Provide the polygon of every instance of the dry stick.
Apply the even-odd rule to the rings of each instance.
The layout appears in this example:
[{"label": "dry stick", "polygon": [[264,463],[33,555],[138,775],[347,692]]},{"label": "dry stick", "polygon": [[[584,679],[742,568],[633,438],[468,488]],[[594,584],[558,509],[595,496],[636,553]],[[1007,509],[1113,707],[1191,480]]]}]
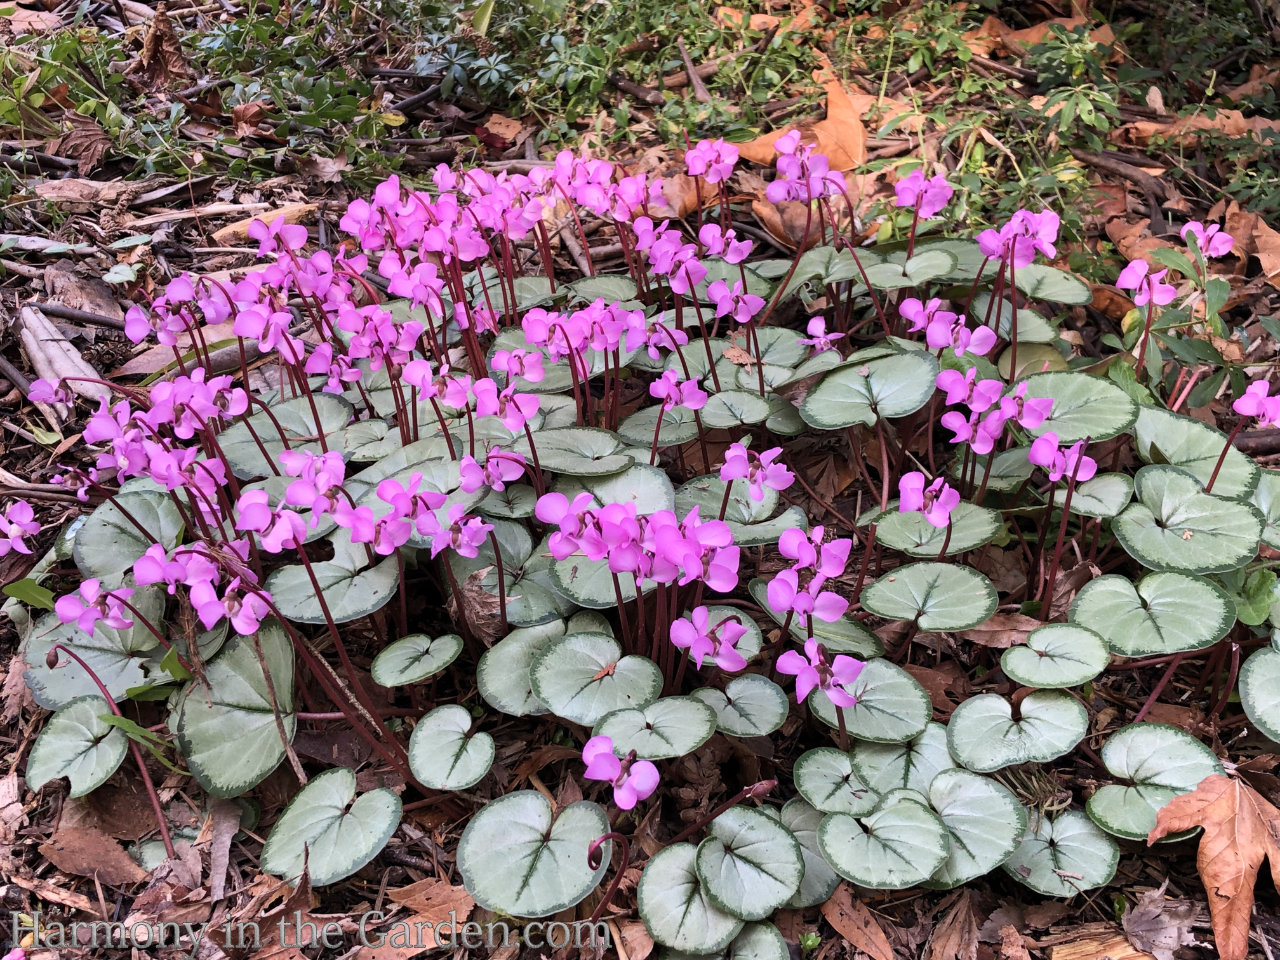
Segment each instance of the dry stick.
[{"label": "dry stick", "polygon": [[[140,748],[135,740],[122,730],[125,734],[147,791],[168,858],[175,859],[177,855],[171,838],[160,801],[153,782],[147,769]],[[123,719],[123,715],[116,704],[114,699],[95,672],[79,655],[63,644],[55,643],[50,648],[51,652],[60,650],[77,662],[86,672],[97,687],[106,701],[113,715]]]},{"label": "dry stick", "polygon": [[693,90],[696,102],[705,103],[711,101],[711,96],[705,84],[697,71],[682,39],[677,37],[676,44],[686,68],[689,82]]}]

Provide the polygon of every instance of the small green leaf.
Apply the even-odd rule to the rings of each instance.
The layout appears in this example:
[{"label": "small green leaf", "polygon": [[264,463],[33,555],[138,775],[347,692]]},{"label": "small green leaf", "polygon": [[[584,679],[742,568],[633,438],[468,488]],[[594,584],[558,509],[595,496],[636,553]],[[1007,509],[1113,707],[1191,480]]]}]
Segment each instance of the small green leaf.
[{"label": "small green leaf", "polygon": [[31,578],[26,578],[4,585],[3,590],[4,595],[14,598],[33,607],[50,611],[54,609],[54,594]]}]

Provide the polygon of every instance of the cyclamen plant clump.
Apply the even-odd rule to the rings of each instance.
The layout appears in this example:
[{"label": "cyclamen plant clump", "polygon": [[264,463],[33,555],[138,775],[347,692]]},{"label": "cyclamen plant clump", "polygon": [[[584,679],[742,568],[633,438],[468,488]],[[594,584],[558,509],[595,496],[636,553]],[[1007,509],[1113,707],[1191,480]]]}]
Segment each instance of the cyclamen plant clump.
[{"label": "cyclamen plant clump", "polygon": [[[685,155],[704,201],[694,224],[664,217],[660,181],[566,152],[526,175],[437,167],[426,190],[392,178],[346,208],[338,247],[314,250],[308,229],[278,219],[250,230],[266,265],[235,281],[182,275],[126,315],[128,338],[172,347],[172,368],[152,387],[115,387],[83,427],[94,465],[64,469],[57,481],[95,508],[73,533],[79,582],[25,630],[26,679],[39,705],[54,710],[26,769],[33,788],[65,775],[77,797],[110,778],[138,733],[119,720],[119,702],[161,704],[145,746],[169,751],[214,796],[241,796],[286,762],[300,790],[269,832],[260,866],[279,877],[330,884],[366,866],[398,830],[403,803],[430,803],[444,790],[484,799],[458,841],[457,864],[470,894],[485,908],[518,917],[613,910],[635,827],[657,807],[636,899],[653,940],[679,951],[715,954],[739,938],[769,939],[768,916],[825,902],[841,878],[871,889],[959,885],[998,868],[1041,894],[1069,896],[1110,882],[1121,837],[1145,838],[1161,804],[1222,767],[1199,740],[1154,723],[1117,732],[1154,764],[1152,791],[1098,790],[1085,807],[1043,816],[992,773],[1010,765],[1066,763],[1099,707],[1084,690],[1113,656],[1231,664],[1218,715],[1238,674],[1244,712],[1267,736],[1280,737],[1274,702],[1251,693],[1280,674],[1257,624],[1238,623],[1229,573],[1255,561],[1262,540],[1280,547],[1280,486],[1209,426],[1176,413],[1191,387],[1163,369],[1183,339],[1222,323],[1215,313],[1169,315],[1216,284],[1206,260],[1231,250],[1220,228],[1187,224],[1188,254],[1155,274],[1140,260],[1117,279],[1146,317],[1105,366],[1075,356],[1058,335],[1055,304],[1086,304],[1089,287],[1056,267],[1058,216],[1026,209],[974,240],[941,237],[954,191],[944,175],[901,177],[894,202],[913,213],[905,240],[869,247],[838,231],[850,203],[845,180],[794,131],[781,138],[770,200],[805,203],[810,221],[796,257],[770,260],[732,226],[735,147],[703,140]],[[582,761],[557,761],[590,798],[558,807],[538,790],[501,789],[491,776],[499,714],[522,719],[529,742],[572,742]],[[723,797],[692,806],[662,788],[713,738],[770,738],[788,724],[785,757],[757,752],[770,779],[747,783],[726,767]],[[383,785],[358,794],[354,771],[304,760],[291,746],[300,725],[345,722],[369,747]],[[921,634],[949,638],[980,690],[942,721],[908,666],[928,651]],[[589,253],[585,219],[617,238],[627,270],[566,279],[556,266],[562,227]],[[852,517],[812,487],[814,439],[851,462],[866,500]],[[1000,608],[1044,621],[1001,658],[963,636]],[[27,503],[5,509],[0,554],[29,552],[41,529]],[[1237,390],[1240,419],[1277,420],[1265,382]],[[1138,777],[1104,747],[1095,782]],[[48,556],[35,576],[66,586],[58,554]],[[66,384],[36,383],[31,396],[67,402]],[[235,350],[214,350],[212,327],[232,324]],[[165,811],[152,790],[157,828],[173,853]],[[1130,453],[1145,465],[1132,477],[1118,469]]]}]

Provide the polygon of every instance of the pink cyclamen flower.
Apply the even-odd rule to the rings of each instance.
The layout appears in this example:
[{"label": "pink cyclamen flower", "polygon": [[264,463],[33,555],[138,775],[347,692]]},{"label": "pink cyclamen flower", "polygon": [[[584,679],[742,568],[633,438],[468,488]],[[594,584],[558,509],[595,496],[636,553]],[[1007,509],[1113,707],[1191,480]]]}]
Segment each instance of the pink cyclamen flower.
[{"label": "pink cyclamen flower", "polygon": [[1269,382],[1263,378],[1251,383],[1242,396],[1233,401],[1233,410],[1239,415],[1258,419],[1258,425],[1264,427],[1275,425],[1280,419],[1280,396],[1269,397]]},{"label": "pink cyclamen flower", "polygon": [[922,170],[917,169],[895,184],[896,206],[901,207],[914,208],[919,218],[928,219],[934,216],[946,207],[955,192],[944,176],[937,175],[926,180]]},{"label": "pink cyclamen flower", "polygon": [[653,794],[659,782],[659,773],[652,762],[644,760],[636,760],[633,750],[624,761],[614,754],[613,740],[606,736],[593,736],[584,746],[582,755],[586,768],[584,775],[587,779],[606,781],[613,785],[615,803],[622,810],[632,810],[637,803]]},{"label": "pink cyclamen flower", "polygon": [[53,381],[45,379],[38,379],[31,381],[28,397],[31,401],[39,403],[71,403],[73,398],[70,392],[62,387],[62,381]]},{"label": "pink cyclamen flower", "polygon": [[1215,258],[1223,256],[1230,252],[1234,245],[1234,238],[1221,229],[1220,225],[1216,224],[1205,225],[1198,221],[1191,221],[1184,225],[1180,232],[1181,238],[1190,245],[1189,236],[1194,237],[1199,250],[1208,258]]},{"label": "pink cyclamen flower", "polygon": [[828,333],[825,319],[820,316],[814,316],[808,321],[806,329],[809,334],[809,338],[801,338],[798,342],[813,348],[815,354],[835,349],[835,341],[846,335],[838,332]]},{"label": "pink cyclamen flower", "polygon": [[248,236],[260,242],[258,256],[262,257],[277,250],[279,246],[291,251],[296,251],[305,246],[308,238],[307,227],[297,224],[288,224],[284,216],[279,216],[269,223],[256,218],[248,227]]},{"label": "pink cyclamen flower", "polygon": [[977,238],[980,249],[985,258],[1010,262],[1016,270],[1029,266],[1034,260],[1037,252],[1043,253],[1049,260],[1056,256],[1056,240],[1061,218],[1049,209],[1036,214],[1024,209],[1016,212],[1000,230],[988,229],[981,232]]},{"label": "pink cyclamen flower", "polygon": [[269,606],[261,596],[244,588],[238,576],[229,582],[221,598],[217,594],[216,585],[211,581],[198,582],[191,587],[190,600],[198,616],[206,629],[211,630],[226,616],[233,629],[242,636],[250,636],[258,631],[261,621],[269,614]]},{"label": "pink cyclamen flower", "polygon": [[813,569],[821,577],[825,579],[839,576],[844,572],[853,543],[852,538],[841,538],[824,543],[825,527],[819,524],[808,533],[799,528],[789,528],[780,535],[778,549],[783,556],[795,561],[798,569]]},{"label": "pink cyclamen flower", "polygon": [[972,367],[965,373],[950,369],[940,371],[936,379],[936,386],[946,393],[945,402],[949,405],[964,403],[973,413],[983,413],[1000,400],[1004,389],[1004,383],[996,379],[977,380],[978,368]]},{"label": "pink cyclamen flower", "polygon": [[738,620],[730,618],[716,624],[711,624],[708,607],[700,606],[692,611],[688,618],[681,618],[671,622],[670,635],[673,645],[681,649],[687,649],[697,668],[701,670],[705,658],[711,657],[722,670],[735,671],[743,669],[747,662],[736,649],[736,645],[748,630]]},{"label": "pink cyclamen flower", "polygon": [[1032,430],[1040,426],[1052,411],[1053,402],[1052,398],[1027,398],[1026,393],[1028,386],[1024,381],[1010,394],[1000,400],[1000,410],[1006,419],[1016,420],[1024,429]]},{"label": "pink cyclamen flower", "polygon": [[42,528],[40,523],[34,519],[34,511],[29,501],[19,500],[11,504],[0,517],[0,557],[7,555],[11,551],[29,555],[32,551],[23,539],[38,534]]},{"label": "pink cyclamen flower", "polygon": [[474,493],[487,486],[496,491],[503,491],[506,484],[521,477],[525,471],[525,459],[521,454],[491,448],[488,452],[483,466],[472,456],[464,456],[459,463],[461,478],[461,489],[467,493]]},{"label": "pink cyclamen flower", "polygon": [[984,417],[975,412],[967,417],[959,411],[951,411],[940,417],[939,424],[954,433],[951,443],[967,442],[976,454],[983,455],[990,454],[1003,433],[1006,418],[998,408],[991,411]]},{"label": "pink cyclamen flower", "polygon": [[832,660],[828,661],[825,648],[812,638],[805,642],[803,657],[798,651],[788,650],[779,657],[776,666],[778,672],[795,676],[797,703],[803,703],[815,688],[820,689],[836,707],[851,707],[857,704],[857,697],[845,689],[856,681],[864,666],[863,662],[845,655],[838,655]]},{"label": "pink cyclamen flower", "polygon": [[130,588],[120,588],[114,591],[103,591],[99,580],[95,578],[82,582],[77,593],[62,596],[55,602],[55,612],[60,622],[65,623],[75,622],[81,631],[91,635],[97,622],[101,621],[104,626],[118,630],[127,629],[134,622],[128,617],[122,601],[128,599],[135,592]]},{"label": "pink cyclamen flower", "polygon": [[736,479],[748,480],[750,498],[758,503],[763,500],[765,487],[780,491],[789,487],[794,480],[794,475],[783,464],[774,462],[783,450],[778,446],[758,455],[740,443],[733,443],[726,452],[725,461],[719,474],[721,480],[729,484]]},{"label": "pink cyclamen flower", "polygon": [[707,292],[709,298],[715,305],[716,317],[730,315],[735,322],[747,323],[763,309],[766,301],[761,297],[745,292],[740,280],[734,282],[732,288],[723,280],[716,280],[709,285]]},{"label": "pink cyclamen flower", "polygon": [[900,505],[899,512],[922,512],[929,523],[935,527],[945,527],[949,525],[951,513],[960,502],[960,494],[948,485],[942,477],[938,477],[926,487],[924,474],[917,471],[905,474],[899,481]]},{"label": "pink cyclamen flower", "polygon": [[846,613],[849,601],[832,591],[821,590],[826,578],[820,575],[813,577],[805,588],[801,586],[796,568],[789,568],[779,572],[767,585],[766,592],[769,604],[777,612],[792,612],[801,626],[808,626],[810,616],[825,622],[836,622]]},{"label": "pink cyclamen flower", "polygon": [[447,548],[452,548],[461,556],[474,559],[492,527],[477,516],[467,516],[464,504],[456,503],[448,508],[447,517],[450,526],[440,528],[440,532],[433,537],[431,547],[431,554],[433,558]]},{"label": "pink cyclamen flower", "polygon": [[685,154],[686,168],[690,176],[703,176],[711,185],[726,180],[731,176],[740,153],[736,146],[721,139],[712,141],[704,139]]},{"label": "pink cyclamen flower", "polygon": [[940,310],[929,323],[926,332],[926,341],[929,348],[935,350],[954,348],[955,356],[961,357],[967,352],[981,357],[989,352],[997,341],[996,334],[989,328],[983,325],[971,331],[966,325],[963,317]]},{"label": "pink cyclamen flower", "polygon": [[706,249],[708,254],[715,256],[722,256],[726,263],[737,265],[749,256],[754,245],[750,239],[738,241],[736,233],[732,228],[724,232],[719,225],[710,222],[703,225],[699,231],[699,241]]},{"label": "pink cyclamen flower", "polygon": [[687,380],[681,381],[677,372],[669,369],[649,385],[650,395],[663,401],[663,410],[670,410],[677,406],[682,406],[691,410],[700,410],[706,403],[709,397],[699,386],[696,379],[691,378]]},{"label": "pink cyclamen flower", "polygon": [[1085,482],[1095,476],[1098,466],[1094,459],[1084,455],[1085,441],[1079,441],[1066,450],[1061,452],[1057,434],[1049,431],[1033,442],[1028,454],[1028,461],[1045,469],[1051,481],[1056,483],[1064,477],[1072,478],[1078,482]]},{"label": "pink cyclamen flower", "polygon": [[905,298],[898,307],[901,316],[909,322],[909,330],[915,333],[928,327],[936,320],[944,320],[948,325],[955,322],[957,318],[957,314],[942,309],[943,301],[939,298],[931,298],[926,305],[916,298]]},{"label": "pink cyclamen flower", "polygon": [[1146,260],[1133,260],[1120,272],[1115,285],[1121,289],[1131,289],[1136,291],[1133,298],[1135,306],[1142,306],[1151,303],[1161,306],[1171,303],[1177,295],[1176,288],[1170,284],[1162,282],[1168,271],[1167,269],[1148,275],[1149,265]]}]

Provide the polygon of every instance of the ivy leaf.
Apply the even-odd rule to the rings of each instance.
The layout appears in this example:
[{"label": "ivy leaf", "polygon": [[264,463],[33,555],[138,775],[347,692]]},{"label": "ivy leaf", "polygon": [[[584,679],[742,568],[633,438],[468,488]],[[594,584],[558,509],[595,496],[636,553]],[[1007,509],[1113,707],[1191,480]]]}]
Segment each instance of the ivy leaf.
[{"label": "ivy leaf", "polygon": [[1176,797],[1158,812],[1156,825],[1147,838],[1150,844],[1172,833],[1203,827],[1197,858],[1197,867],[1207,892],[1213,930],[1221,960],[1245,960],[1249,946],[1249,934],[1255,884],[1264,858],[1269,860],[1273,882],[1280,887],[1280,811],[1245,782],[1217,775],[1206,777],[1193,792]]}]

